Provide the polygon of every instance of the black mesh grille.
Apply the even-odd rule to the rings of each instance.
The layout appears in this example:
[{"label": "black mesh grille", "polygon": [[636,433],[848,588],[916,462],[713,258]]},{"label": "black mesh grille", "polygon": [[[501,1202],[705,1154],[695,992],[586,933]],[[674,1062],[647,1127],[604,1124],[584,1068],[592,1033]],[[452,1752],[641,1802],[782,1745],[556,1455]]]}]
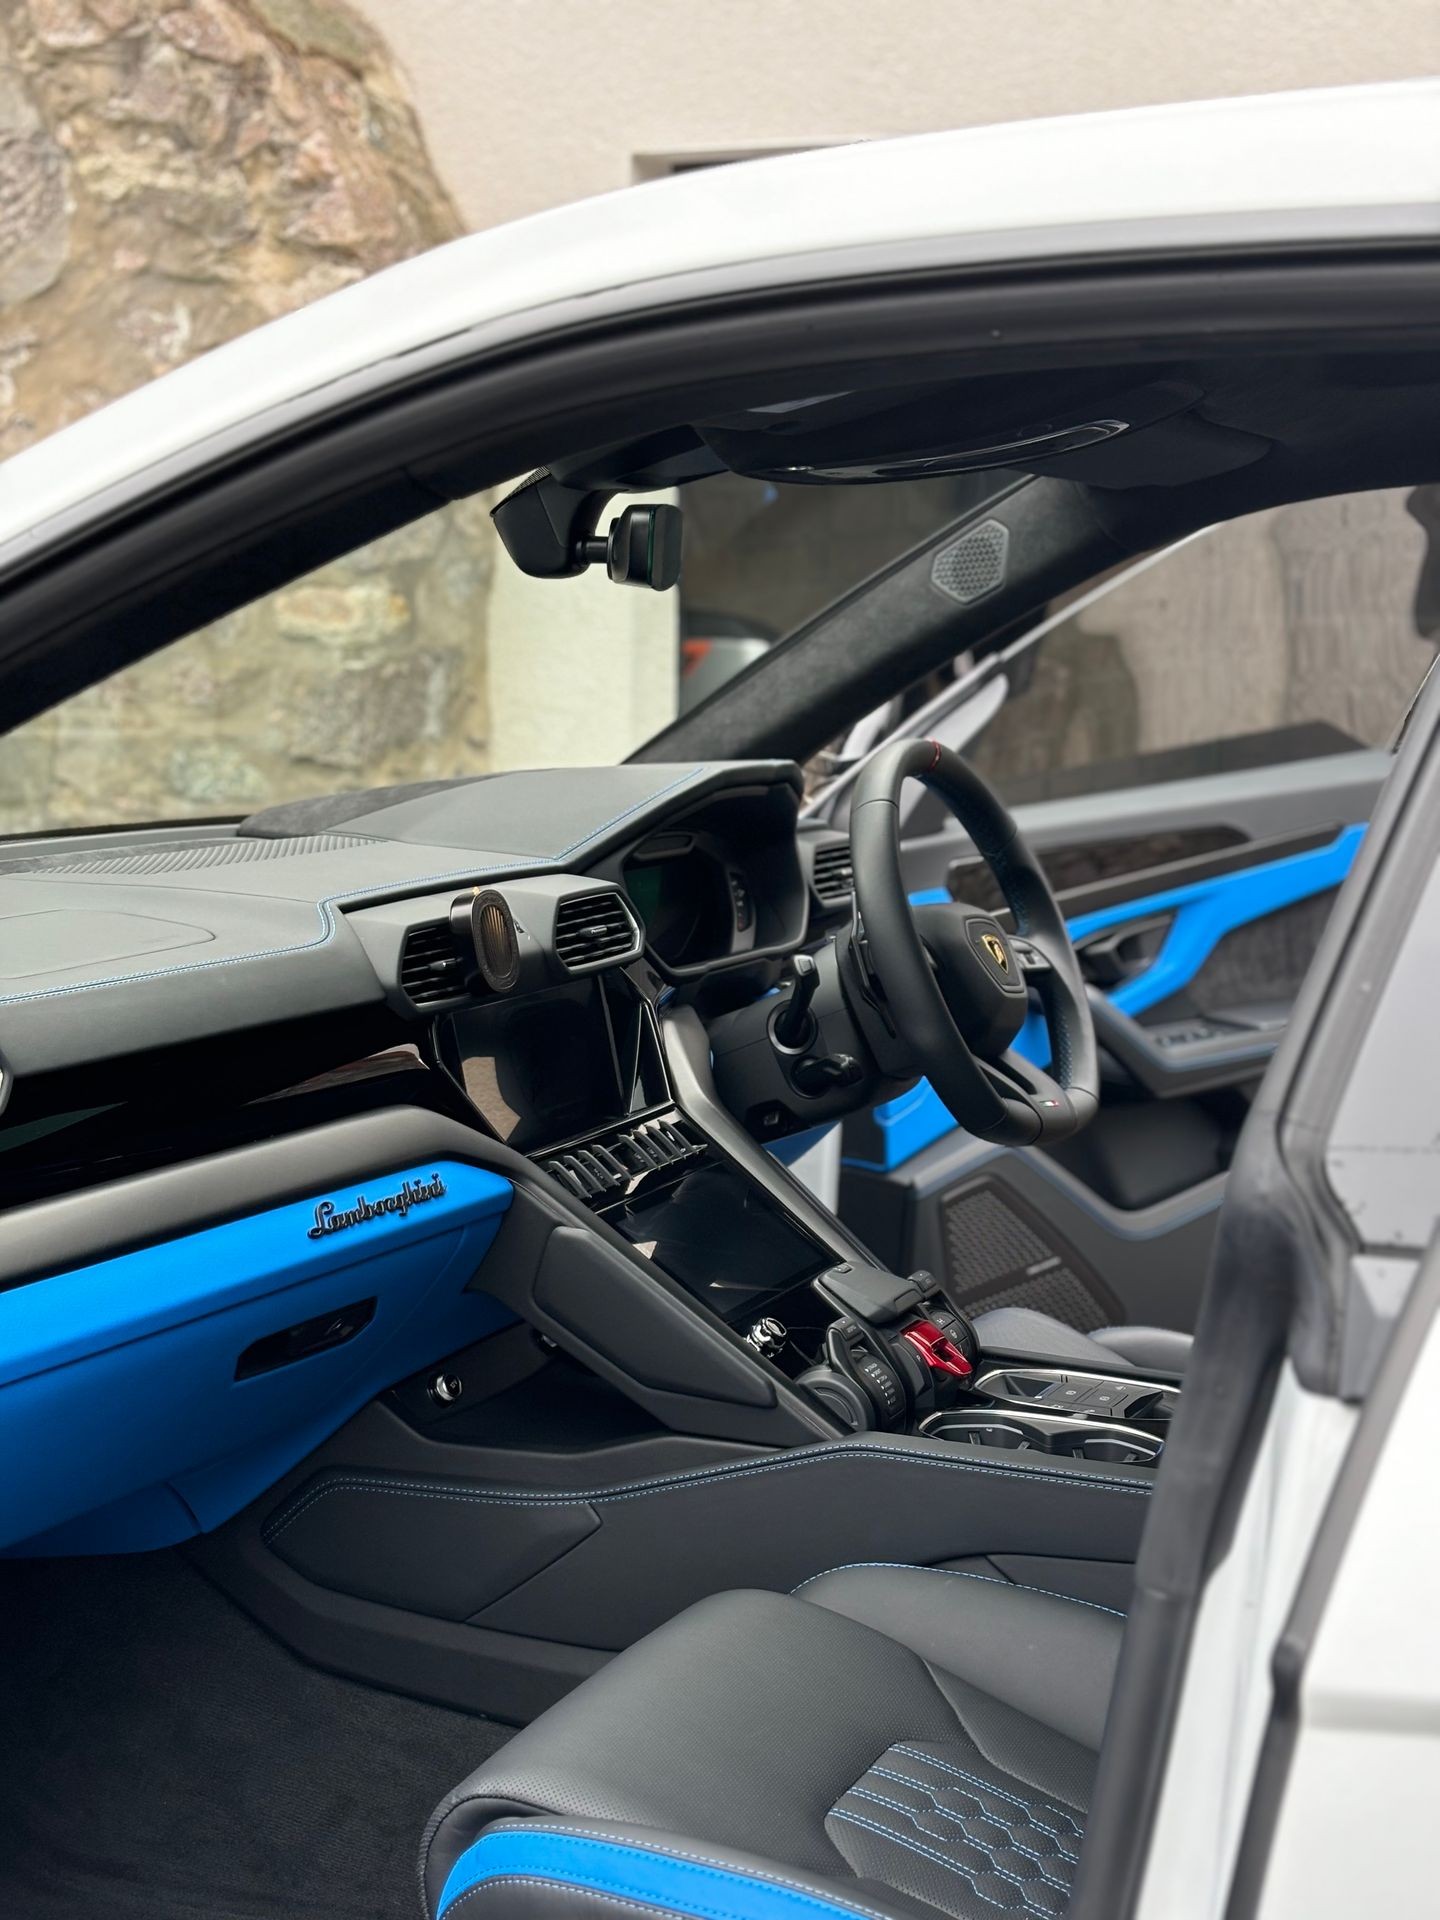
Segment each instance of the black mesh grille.
[{"label": "black mesh grille", "polygon": [[1083,1332],[1124,1317],[1119,1301],[1065,1241],[1001,1183],[986,1180],[960,1187],[944,1201],[942,1215],[947,1289],[969,1313],[999,1306],[1025,1306],[1048,1314]]}]

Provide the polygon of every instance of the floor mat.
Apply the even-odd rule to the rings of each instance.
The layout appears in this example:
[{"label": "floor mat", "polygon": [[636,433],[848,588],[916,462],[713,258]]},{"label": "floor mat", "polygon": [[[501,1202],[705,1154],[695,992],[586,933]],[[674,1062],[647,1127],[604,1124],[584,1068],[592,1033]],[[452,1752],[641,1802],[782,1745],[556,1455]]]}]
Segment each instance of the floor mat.
[{"label": "floor mat", "polygon": [[416,1860],[423,1826],[438,1799],[510,1736],[507,1726],[370,1689],[308,1668],[241,1613],[178,1554],[0,1565],[0,1914],[41,1920],[417,1920]]}]

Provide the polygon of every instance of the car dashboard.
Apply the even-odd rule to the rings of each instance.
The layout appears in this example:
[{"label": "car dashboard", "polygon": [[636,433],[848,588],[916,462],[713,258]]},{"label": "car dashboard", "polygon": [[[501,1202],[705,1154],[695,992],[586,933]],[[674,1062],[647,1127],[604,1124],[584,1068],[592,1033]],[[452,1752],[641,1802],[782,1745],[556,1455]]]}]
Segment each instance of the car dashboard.
[{"label": "car dashboard", "polygon": [[[112,1060],[383,1000],[404,1017],[425,1016],[445,1000],[427,967],[453,957],[424,943],[462,888],[563,874],[569,886],[616,889],[649,930],[650,956],[668,979],[692,979],[714,967],[777,956],[804,937],[808,903],[795,840],[800,776],[789,762],[527,771],[331,797],[272,808],[239,823],[110,831],[9,842],[0,854],[0,1053],[11,1088],[68,1068],[94,1069]],[[556,955],[559,973],[586,969],[585,955]]]},{"label": "car dashboard", "polygon": [[[940,1405],[936,1384],[908,1347],[897,1361],[849,1318],[847,1286],[907,1287],[944,1336],[945,1298],[876,1271],[863,1245],[770,1154],[772,1095],[789,1070],[771,1032],[782,977],[853,915],[846,836],[800,823],[800,772],[788,762],[506,774],[274,808],[245,822],[12,844],[0,865],[0,1037],[8,1105],[0,1121],[0,1449],[46,1460],[0,1496],[0,1554],[138,1551],[267,1521],[330,1446],[381,1444],[384,1458],[487,1460],[502,1480],[581,1455],[599,1472],[799,1448],[873,1426],[900,1432]],[[833,960],[812,1011],[816,1055],[843,1062],[852,1029]],[[783,1128],[815,1126],[857,1097],[848,1089],[793,1094]],[[327,1563],[321,1587],[351,1580]]]},{"label": "car dashboard", "polygon": [[[830,1255],[779,1206],[741,1179],[678,1107],[659,1034],[659,1007],[717,993],[742,1003],[768,991],[784,959],[849,905],[813,892],[813,837],[798,830],[800,775],[788,762],[711,767],[578,769],[512,773],[279,806],[234,825],[144,830],[12,843],[0,860],[0,1055],[6,1110],[0,1120],[0,1188],[9,1206],[67,1195],[142,1171],[244,1146],[315,1115],[415,1100],[443,1109],[528,1161],[727,1319],[819,1270]],[[757,1261],[745,1283],[717,1270],[715,1219],[748,1215]]]}]

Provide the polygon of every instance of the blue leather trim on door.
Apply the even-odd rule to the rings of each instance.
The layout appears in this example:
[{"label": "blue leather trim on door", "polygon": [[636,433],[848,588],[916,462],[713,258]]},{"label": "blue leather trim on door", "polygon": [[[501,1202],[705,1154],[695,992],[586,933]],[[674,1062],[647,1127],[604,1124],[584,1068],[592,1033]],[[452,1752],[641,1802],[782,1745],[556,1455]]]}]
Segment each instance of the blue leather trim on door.
[{"label": "blue leather trim on door", "polygon": [[[0,1480],[0,1547],[32,1553],[136,1550],[165,1545],[219,1524],[257,1496],[383,1388],[511,1321],[508,1310],[467,1286],[496,1235],[514,1193],[508,1180],[464,1162],[436,1162],[266,1210],[0,1293],[0,1457],[11,1464]],[[236,1361],[253,1341],[373,1298],[373,1318],[345,1343],[237,1381]]]},{"label": "blue leather trim on door", "polygon": [[1109,996],[1120,1010],[1133,1015],[1160,1003],[1193,981],[1225,934],[1300,901],[1338,887],[1348,875],[1366,830],[1364,824],[1349,825],[1328,845],[1152,895],[1143,900],[1081,916],[1067,924],[1075,940],[1143,916],[1170,913],[1174,917],[1155,961],[1141,974],[1118,985]]},{"label": "blue leather trim on door", "polygon": [[630,1904],[696,1920],[879,1920],[872,1907],[822,1896],[790,1880],[725,1867],[678,1849],[651,1848],[538,1827],[492,1829],[463,1853],[447,1877],[437,1908],[437,1920],[477,1893],[493,1888],[496,1897],[487,1904],[477,1903],[476,1913],[504,1914],[505,1887],[542,1882],[607,1895],[619,1904]]},{"label": "blue leather trim on door", "polygon": [[[1364,823],[1347,826],[1327,845],[1130,901],[1075,918],[1067,923],[1072,940],[1132,921],[1169,912],[1174,917],[1158,955],[1143,973],[1115,987],[1109,997],[1121,1011],[1134,1015],[1156,1005],[1190,984],[1225,934],[1276,911],[1339,886],[1348,875],[1365,831]],[[955,1129],[953,1118],[928,1081],[922,1079],[908,1092],[874,1108],[871,1116],[881,1141],[877,1157],[846,1157],[846,1165],[887,1173]],[[1032,1014],[1016,1043],[1016,1050],[1042,1068],[1050,1063],[1050,1041],[1043,1021]],[[911,895],[912,904],[928,904],[949,898],[942,890],[928,889]]]}]

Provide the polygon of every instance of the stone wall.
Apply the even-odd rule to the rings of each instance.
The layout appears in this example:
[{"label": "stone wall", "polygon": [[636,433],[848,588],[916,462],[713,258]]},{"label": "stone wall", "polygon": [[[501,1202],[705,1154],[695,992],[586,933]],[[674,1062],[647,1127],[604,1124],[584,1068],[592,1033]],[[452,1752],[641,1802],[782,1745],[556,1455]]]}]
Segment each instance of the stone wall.
[{"label": "stone wall", "polygon": [[1434,490],[1393,489],[1299,502],[1227,523],[1178,548],[1076,614],[1047,638],[1031,679],[968,751],[978,767],[1000,785],[1105,761],[1319,723],[1366,747],[1388,744],[1435,654],[1437,636],[1422,587]]},{"label": "stone wall", "polygon": [[[0,458],[226,339],[458,233],[460,221],[430,162],[402,79],[374,30],[336,0],[0,0]],[[486,593],[495,545],[484,508],[471,503],[398,534],[111,680],[0,742],[0,831],[245,810],[256,802],[383,779],[461,770],[484,756]]]}]

